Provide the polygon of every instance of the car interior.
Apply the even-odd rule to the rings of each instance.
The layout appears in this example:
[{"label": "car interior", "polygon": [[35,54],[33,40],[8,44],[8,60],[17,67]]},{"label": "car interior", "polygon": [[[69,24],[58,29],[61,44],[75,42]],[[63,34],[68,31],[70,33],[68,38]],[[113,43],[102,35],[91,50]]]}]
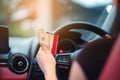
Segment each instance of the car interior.
[{"label": "car interior", "polygon": [[[49,0],[51,1],[52,9],[52,13],[50,13],[49,12],[49,10],[44,10],[47,8],[43,8],[45,3],[49,8],[49,1],[39,0],[33,1],[35,0],[26,1],[28,0],[18,0],[18,2],[15,0],[11,0],[11,3],[9,0],[6,2],[3,0],[1,0],[1,4],[0,21],[0,80],[45,80],[44,75],[37,63],[36,59],[36,55],[40,46],[38,39],[33,29],[35,30],[39,28],[41,28],[45,25],[46,30],[54,34],[58,34],[59,36],[57,51],[55,57],[57,65],[56,68],[56,72],[58,80],[68,80],[71,65],[72,61],[80,52],[85,44],[89,42],[93,41],[99,38],[104,38],[106,37],[103,35],[109,34],[110,36],[110,30],[116,14],[116,10],[112,2],[106,2],[106,4],[102,3],[98,5],[90,6],[84,3],[83,4],[81,0]],[[115,71],[115,70],[108,69],[107,66],[112,66],[111,62],[112,56],[115,51],[117,51],[116,55],[119,55],[119,50],[114,50],[117,48],[113,48],[113,51],[110,56],[106,63],[107,63],[102,71],[101,75],[99,76],[100,80],[114,80],[109,76],[111,75],[115,76],[111,73]],[[26,4],[29,7],[31,11],[30,16],[28,16],[23,19],[25,10],[24,8]],[[39,2],[41,5],[37,7],[41,9],[36,10],[39,12],[34,11],[35,6],[32,10],[30,6],[30,5],[34,6]],[[119,43],[120,36],[113,47],[118,47],[120,42]],[[52,22],[52,27],[46,28],[48,22]],[[22,15],[22,11],[17,11],[18,10],[20,5],[22,5],[21,10],[23,7],[23,13]],[[112,62],[117,64],[115,64],[115,65],[120,67],[120,65],[116,62]],[[44,25],[44,20],[49,21]],[[32,14],[36,14],[37,16],[32,16]],[[16,5],[10,5],[14,3]],[[33,23],[32,19],[35,19]],[[43,22],[38,22],[42,20],[43,20]],[[41,27],[37,27],[39,26],[38,25],[43,26]],[[34,27],[28,27],[26,26],[32,26]],[[41,16],[37,14],[38,12]],[[3,17],[3,13],[4,15],[6,17]],[[47,16],[42,17],[44,15],[46,15]],[[106,76],[107,72],[109,74]],[[47,15],[44,12],[48,13]],[[120,61],[116,58],[117,60],[116,61]],[[26,13],[26,15],[28,14],[30,13]],[[22,26],[22,28],[18,27]],[[89,5],[89,0],[88,3]],[[18,5],[16,4],[19,3]],[[5,11],[3,10],[6,9]],[[12,12],[9,11],[11,10]]]}]

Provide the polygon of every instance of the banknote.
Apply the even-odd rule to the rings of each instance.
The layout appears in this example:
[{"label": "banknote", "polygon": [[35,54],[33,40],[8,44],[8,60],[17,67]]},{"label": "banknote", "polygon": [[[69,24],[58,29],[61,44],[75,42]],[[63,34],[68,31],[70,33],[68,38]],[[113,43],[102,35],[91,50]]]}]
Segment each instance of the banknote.
[{"label": "banknote", "polygon": [[47,46],[47,47],[51,52],[54,56],[56,53],[58,41],[58,35],[57,34],[53,34],[49,32],[47,32],[43,29],[39,29],[38,32],[38,39],[41,47],[43,44]]}]

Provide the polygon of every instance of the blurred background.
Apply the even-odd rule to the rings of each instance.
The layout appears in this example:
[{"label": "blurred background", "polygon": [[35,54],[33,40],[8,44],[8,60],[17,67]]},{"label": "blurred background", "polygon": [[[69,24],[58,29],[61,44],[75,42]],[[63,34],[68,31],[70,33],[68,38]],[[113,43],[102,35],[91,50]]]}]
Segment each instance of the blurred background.
[{"label": "blurred background", "polygon": [[9,29],[10,36],[25,37],[29,37],[33,36],[35,32],[38,28],[43,28],[47,30],[45,31],[52,31],[56,29],[58,27],[66,23],[74,21],[84,21],[89,22],[98,26],[101,27],[105,19],[109,13],[112,7],[112,0],[0,0],[0,25],[7,25]]}]

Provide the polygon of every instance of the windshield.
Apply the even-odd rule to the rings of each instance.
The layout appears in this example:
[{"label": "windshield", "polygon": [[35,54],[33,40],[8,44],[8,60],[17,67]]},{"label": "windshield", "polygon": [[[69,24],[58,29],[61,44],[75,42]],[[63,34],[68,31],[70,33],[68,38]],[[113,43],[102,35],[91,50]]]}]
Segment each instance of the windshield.
[{"label": "windshield", "polygon": [[34,35],[35,34],[35,30],[39,28],[43,28],[47,30],[48,31],[52,31],[56,29],[58,27],[66,23],[74,21],[82,21],[89,22],[98,26],[98,27],[102,27],[101,26],[109,13],[110,9],[112,8],[111,3],[112,5],[112,0],[0,0],[0,24],[4,25],[8,25],[10,36],[25,37],[29,37]]}]

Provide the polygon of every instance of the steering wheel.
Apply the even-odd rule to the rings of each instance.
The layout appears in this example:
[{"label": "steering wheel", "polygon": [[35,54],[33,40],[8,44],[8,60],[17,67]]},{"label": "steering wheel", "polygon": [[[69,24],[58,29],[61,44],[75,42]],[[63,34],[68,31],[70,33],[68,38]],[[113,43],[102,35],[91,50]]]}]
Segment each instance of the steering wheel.
[{"label": "steering wheel", "polygon": [[[59,35],[59,41],[64,37],[62,36],[66,37],[66,35],[67,35],[74,37],[80,37],[75,35],[73,36],[70,34],[69,34],[71,29],[82,29],[87,30],[91,32],[93,32],[102,37],[105,38],[105,35],[108,34],[110,36],[108,33],[103,30],[99,28],[95,25],[85,22],[74,22],[70,23],[63,25],[57,29],[56,29],[54,33]],[[72,59],[79,54],[82,49],[78,49],[80,50],[76,50],[74,51],[69,53],[57,54],[56,53],[56,57],[54,58],[56,58],[57,68],[57,72],[61,71],[60,72],[60,75],[58,72],[58,75],[63,77],[64,78],[58,77],[62,79],[59,80],[67,80],[68,79],[68,75],[65,74],[69,74],[71,62],[72,60],[70,59]],[[63,69],[66,70],[66,71],[62,73]],[[62,76],[66,75],[65,76],[65,77]],[[66,46],[68,46],[67,44]],[[58,45],[59,47],[59,44]],[[69,72],[66,72],[67,71]]]},{"label": "steering wheel", "polygon": [[[110,36],[108,33],[101,29],[97,27],[97,26],[90,23],[84,22],[74,22],[70,23],[63,25],[57,29],[56,29],[54,33],[59,35],[59,40],[63,38],[61,37],[67,35],[67,32],[68,34],[70,30],[73,29],[82,29],[87,30],[93,32],[102,37],[105,38],[105,35],[108,34]],[[61,54],[57,54],[56,57],[57,64],[62,65],[63,65],[63,62],[66,66],[66,64],[71,65],[69,64],[71,61],[70,62],[71,58],[75,57],[75,55],[76,57],[79,52],[80,54],[81,49],[75,51],[74,52]]]}]

